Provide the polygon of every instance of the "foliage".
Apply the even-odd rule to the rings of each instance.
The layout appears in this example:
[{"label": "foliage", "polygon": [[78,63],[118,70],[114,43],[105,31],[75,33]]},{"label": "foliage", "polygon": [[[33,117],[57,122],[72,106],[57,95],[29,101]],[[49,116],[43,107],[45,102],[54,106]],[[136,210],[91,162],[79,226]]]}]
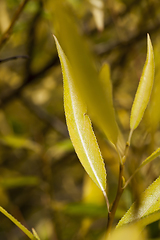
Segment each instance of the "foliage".
[{"label": "foliage", "polygon": [[[0,39],[0,94],[0,135],[1,153],[0,202],[0,210],[7,218],[0,216],[0,239],[52,239],[65,240],[69,239],[110,240],[127,238],[140,239],[153,239],[159,237],[159,231],[158,223],[160,218],[159,205],[159,162],[155,159],[160,156],[159,123],[160,118],[159,101],[159,7],[158,1],[133,0],[126,1],[122,0],[116,1],[90,0],[76,1],[72,0],[38,1],[1,0]],[[147,55],[145,65],[146,45],[147,34]],[[64,92],[64,110],[63,107],[63,90]],[[84,169],[78,161],[77,156],[82,164]],[[27,230],[33,227],[32,231]]]}]

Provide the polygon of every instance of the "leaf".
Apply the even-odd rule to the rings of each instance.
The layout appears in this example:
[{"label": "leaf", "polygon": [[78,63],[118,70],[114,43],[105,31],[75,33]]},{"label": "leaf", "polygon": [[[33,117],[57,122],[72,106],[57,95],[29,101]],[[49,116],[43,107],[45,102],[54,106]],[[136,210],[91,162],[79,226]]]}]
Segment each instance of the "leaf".
[{"label": "leaf", "polygon": [[[135,209],[136,203],[134,203],[123,217],[119,222],[117,226],[118,227],[119,227],[125,224],[130,223],[134,221],[138,221],[142,224],[143,223],[143,226],[147,225],[149,222],[149,218],[151,218],[150,221],[153,220],[151,221],[157,220],[157,214],[160,220],[160,214],[157,213],[157,211],[159,212],[160,210],[160,177],[159,177],[149,186],[141,196],[140,201],[140,206],[137,213],[135,213]],[[154,219],[154,214],[155,214],[155,218]],[[145,220],[146,217],[146,222]],[[140,221],[141,219],[141,223]]]},{"label": "leaf", "polygon": [[34,236],[37,240],[41,240],[40,239],[37,233],[33,227],[32,230]]},{"label": "leaf", "polygon": [[147,36],[147,56],[140,81],[136,94],[133,104],[131,112],[130,125],[130,127],[132,131],[137,128],[143,116],[145,110],[148,104],[150,97],[154,80],[154,56],[152,44],[148,33]]},{"label": "leaf", "polygon": [[3,208],[0,206],[0,212],[2,213],[9,219],[20,229],[32,240],[36,240],[37,238],[24,226],[16,219]]},{"label": "leaf", "polygon": [[160,148],[159,148],[154,152],[147,158],[142,162],[138,169],[139,170],[140,169],[147,164],[152,161],[160,155]]},{"label": "leaf", "polygon": [[149,156],[149,157],[144,160],[141,164],[130,177],[127,181],[125,185],[125,188],[134,176],[141,168],[147,164],[152,161],[160,155],[160,148],[159,148],[154,152]]},{"label": "leaf", "polygon": [[[108,100],[110,103],[110,104],[112,107],[113,109],[113,101],[112,86],[110,75],[110,66],[106,63],[102,65],[99,75],[100,80],[102,83],[105,90],[105,92],[108,98]],[[114,109],[113,110],[114,112]]]},{"label": "leaf", "polygon": [[75,24],[75,19],[71,10],[60,0],[55,0],[53,4],[52,4],[47,8],[50,10],[53,21],[54,28],[55,34],[63,50],[69,61],[72,68],[72,72],[74,72],[74,78],[73,78],[75,86],[78,89],[80,97],[83,98],[86,103],[88,112],[91,118],[97,125],[105,134],[110,141],[116,146],[117,145],[118,129],[115,117],[115,113],[113,108],[110,104],[109,100],[101,83],[99,80],[98,72],[95,67],[95,64],[92,59],[91,55],[82,38],[78,32],[77,27]]},{"label": "leaf", "polygon": [[[106,62],[102,67],[99,74],[99,78],[102,84],[105,91],[106,95],[108,99],[109,104],[112,109],[113,113],[114,112],[113,101],[112,84],[111,82],[110,71],[110,67]],[[118,128],[118,130],[117,147],[122,156],[123,156],[125,147],[126,145],[122,134]]]},{"label": "leaf", "polygon": [[159,69],[160,63],[159,53],[160,51],[160,43],[158,40],[155,44],[154,48],[155,64],[155,70],[156,68],[155,75],[155,79],[153,88],[150,101],[148,106],[146,110],[146,122],[148,126],[149,129],[152,129],[153,133],[158,128],[160,120],[160,93],[159,95],[160,89],[160,67]]},{"label": "leaf", "polygon": [[106,173],[103,160],[91,125],[91,122],[87,114],[87,110],[86,105],[80,96],[79,93],[75,87],[73,77],[74,79],[74,74],[72,70],[71,66],[60,45],[58,41],[55,36],[56,44],[58,51],[62,67],[64,84],[64,103],[66,119],[71,140],[74,146],[76,152],[83,166],[92,179],[103,192],[105,195],[106,185]]},{"label": "leaf", "polygon": [[102,240],[122,240],[126,239],[135,240],[144,240],[146,239],[145,235],[138,226],[134,225],[132,226],[127,226],[117,229],[113,230],[109,236],[103,238]]}]

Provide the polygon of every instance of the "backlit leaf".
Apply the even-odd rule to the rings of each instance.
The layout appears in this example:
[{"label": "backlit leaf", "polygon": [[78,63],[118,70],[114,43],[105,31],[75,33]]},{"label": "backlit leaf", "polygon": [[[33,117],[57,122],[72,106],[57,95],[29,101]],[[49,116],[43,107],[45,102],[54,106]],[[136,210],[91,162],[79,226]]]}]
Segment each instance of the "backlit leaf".
[{"label": "backlit leaf", "polygon": [[102,240],[122,240],[126,239],[135,240],[145,240],[146,238],[144,231],[143,234],[141,230],[138,226],[134,225],[131,225],[133,226],[126,226],[118,229],[114,229],[109,236],[107,236],[101,239]]},{"label": "backlit leaf", "polygon": [[131,130],[133,130],[137,128],[143,116],[145,110],[148,104],[150,97],[154,80],[154,56],[152,44],[148,33],[147,36],[147,56],[140,81],[136,94],[133,104],[131,112],[130,125]]},{"label": "backlit leaf", "polygon": [[116,146],[117,145],[118,129],[113,108],[110,104],[108,97],[105,92],[105,90],[99,80],[98,72],[95,67],[95,63],[93,61],[90,53],[81,36],[78,32],[77,27],[75,24],[75,19],[71,10],[65,6],[67,5],[61,0],[57,0],[50,6],[48,6],[49,11],[50,10],[53,21],[54,28],[55,34],[63,50],[69,61],[75,76],[73,80],[76,88],[77,88],[81,97],[85,100],[87,107],[88,112],[91,118],[97,125],[105,134],[110,141]]},{"label": "backlit leaf", "polygon": [[154,160],[156,158],[160,155],[160,148],[157,149],[157,150],[153,152],[150,156],[145,159],[135,171],[130,177],[126,183],[127,186],[130,181],[139,170],[147,164]]},{"label": "backlit leaf", "polygon": [[[99,78],[102,84],[105,91],[106,95],[108,99],[109,105],[110,103],[110,107],[112,110],[112,112],[114,112],[113,101],[112,84],[111,79],[110,67],[106,62],[102,67],[99,74]],[[124,151],[125,147],[125,142],[122,134],[118,128],[117,146],[118,149],[122,156],[123,156]]]},{"label": "backlit leaf", "polygon": [[138,169],[138,170],[147,164],[152,161],[160,155],[160,148],[159,148],[154,152],[147,158],[143,161]]},{"label": "backlit leaf", "polygon": [[64,103],[66,119],[69,132],[70,136],[76,152],[81,162],[85,169],[92,179],[103,192],[105,195],[106,185],[106,173],[103,160],[91,125],[91,122],[87,114],[87,110],[86,105],[83,100],[79,94],[79,91],[75,87],[73,78],[75,77],[71,67],[70,63],[64,53],[56,38],[55,37],[56,44],[58,51],[62,67],[64,84]]},{"label": "backlit leaf", "polygon": [[[158,216],[159,220],[160,218],[160,214],[158,213],[160,210],[160,177],[154,181],[145,191],[141,196],[140,199],[140,206],[137,212],[134,210],[136,209],[135,204],[136,204],[135,202],[123,217],[117,225],[118,227],[131,222],[140,220],[139,223],[144,226],[155,220],[156,221]],[[146,222],[145,220],[146,217]]]}]

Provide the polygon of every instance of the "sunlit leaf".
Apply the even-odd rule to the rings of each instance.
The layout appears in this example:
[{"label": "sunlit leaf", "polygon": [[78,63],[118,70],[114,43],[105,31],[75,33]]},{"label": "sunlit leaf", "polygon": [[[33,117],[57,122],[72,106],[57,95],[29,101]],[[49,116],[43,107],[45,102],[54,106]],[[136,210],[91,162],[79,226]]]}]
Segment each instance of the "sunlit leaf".
[{"label": "sunlit leaf", "polygon": [[160,89],[160,67],[159,69],[160,63],[159,53],[160,51],[160,43],[158,39],[157,38],[157,42],[156,42],[154,47],[155,65],[155,70],[156,68],[155,75],[155,80],[152,92],[150,101],[146,111],[146,121],[148,124],[149,128],[150,128],[155,131],[159,125],[160,119],[160,93],[159,95]]},{"label": "sunlit leaf", "polygon": [[102,192],[97,186],[91,179],[87,174],[86,175],[83,182],[83,192],[82,199],[83,203],[86,203],[98,205],[103,205],[105,204],[104,199],[103,193]]},{"label": "sunlit leaf", "polygon": [[[106,62],[102,67],[99,74],[99,77],[105,91],[106,95],[108,99],[108,101],[113,112],[114,112],[113,101],[112,85],[111,78],[110,67]],[[121,154],[122,155],[123,155],[125,147],[125,142],[121,133],[119,129],[118,129],[117,146],[118,149]]]},{"label": "sunlit leaf", "polygon": [[41,240],[40,239],[37,233],[33,227],[32,230],[34,236],[37,240]]},{"label": "sunlit leaf", "polygon": [[140,81],[136,94],[133,104],[131,112],[130,125],[131,130],[133,130],[137,128],[143,116],[145,110],[148,104],[150,97],[154,80],[154,56],[152,44],[148,33],[147,36],[147,56]]},{"label": "sunlit leaf", "polygon": [[105,195],[106,185],[106,173],[103,160],[91,125],[91,122],[87,114],[87,110],[86,105],[83,100],[80,96],[79,93],[75,87],[73,78],[75,77],[70,64],[61,47],[59,44],[57,39],[55,38],[56,43],[58,51],[62,66],[64,83],[64,103],[66,119],[70,136],[76,152],[82,164],[87,172],[93,180],[97,185],[103,192]]},{"label": "sunlit leaf", "polygon": [[140,165],[130,177],[126,183],[127,186],[130,181],[139,170],[147,164],[154,160],[156,158],[160,155],[160,148],[159,148],[154,152],[141,163]]},{"label": "sunlit leaf", "polygon": [[140,230],[139,227],[135,225],[131,226],[128,226],[113,230],[110,235],[111,236],[108,236],[101,239],[104,240],[122,240],[126,239],[135,240],[142,240],[146,239],[146,234],[141,232],[141,228]]},{"label": "sunlit leaf", "polygon": [[160,148],[159,148],[154,152],[147,158],[143,161],[138,169],[142,168],[144,166],[155,159],[156,158],[160,155]]},{"label": "sunlit leaf", "polygon": [[117,144],[118,129],[113,108],[110,104],[108,97],[105,93],[105,90],[99,80],[98,72],[95,67],[95,63],[94,63],[90,53],[83,40],[77,30],[77,26],[75,24],[75,19],[71,11],[66,6],[61,0],[54,1],[54,5],[48,6],[49,11],[50,10],[53,21],[55,34],[63,50],[69,61],[75,76],[73,80],[76,88],[78,89],[80,95],[85,101],[87,105],[87,109],[89,114],[91,118],[99,127],[105,134],[110,141],[115,145]]},{"label": "sunlit leaf", "polygon": [[[157,220],[157,216],[158,216],[160,220],[160,214],[157,212],[160,211],[160,177],[154,181],[145,191],[141,196],[140,199],[140,206],[137,212],[136,211],[136,204],[135,202],[123,217],[118,224],[118,227],[131,222],[141,220],[140,224],[144,223],[143,224],[143,226],[147,225],[149,222],[149,218],[151,222],[152,221]],[[155,217],[154,219],[154,215],[155,213]],[[146,222],[145,220],[146,217]]]},{"label": "sunlit leaf", "polygon": [[24,226],[16,219],[3,208],[0,206],[0,212],[2,213],[9,219],[20,229],[32,240],[36,240],[37,238]]}]

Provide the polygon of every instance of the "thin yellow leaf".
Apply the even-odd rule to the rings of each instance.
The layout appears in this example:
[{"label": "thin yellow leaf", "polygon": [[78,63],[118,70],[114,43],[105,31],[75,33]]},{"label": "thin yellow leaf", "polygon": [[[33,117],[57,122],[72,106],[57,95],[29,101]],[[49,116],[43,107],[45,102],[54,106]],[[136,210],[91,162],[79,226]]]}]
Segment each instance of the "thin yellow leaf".
[{"label": "thin yellow leaf", "polygon": [[[110,68],[109,64],[105,63],[102,67],[99,74],[99,78],[102,84],[106,94],[108,101],[109,104],[111,109],[112,109],[112,112],[114,112],[113,99],[112,85],[111,78]],[[123,157],[125,146],[126,145],[122,134],[120,130],[117,125],[118,131],[117,143],[116,145],[119,152]]]},{"label": "thin yellow leaf", "polygon": [[136,94],[133,104],[131,112],[130,125],[130,127],[132,131],[137,128],[143,116],[145,110],[148,104],[150,97],[154,80],[154,56],[152,44],[148,33],[147,36],[147,56],[140,81]]},{"label": "thin yellow leaf", "polygon": [[[159,177],[149,186],[141,196],[140,199],[140,206],[137,212],[135,210],[135,204],[137,203],[134,203],[123,217],[119,222],[117,226],[118,227],[122,226],[122,225],[136,221],[138,222],[139,220],[143,219],[143,226],[147,225],[151,216],[151,221],[155,220],[156,221],[158,216],[160,219],[160,214],[157,214],[159,210],[160,202],[160,177]],[[154,215],[152,214],[155,214],[155,218],[154,219]],[[145,219],[146,217],[146,221],[145,223]],[[140,224],[142,224],[141,221]]]},{"label": "thin yellow leaf", "polygon": [[105,196],[106,184],[106,173],[103,160],[93,131],[89,117],[87,114],[87,110],[86,105],[79,93],[76,87],[75,87],[73,78],[75,77],[70,64],[59,43],[55,37],[56,44],[58,51],[62,67],[64,84],[64,103],[66,119],[69,132],[70,136],[76,152],[83,166],[92,179],[103,192]]},{"label": "thin yellow leaf", "polygon": [[117,145],[118,129],[115,117],[115,114],[109,102],[108,97],[105,93],[105,91],[99,79],[98,72],[96,68],[92,57],[82,37],[79,33],[77,27],[75,23],[75,18],[70,8],[65,5],[63,0],[55,0],[53,5],[50,0],[49,2],[51,5],[47,7],[51,13],[51,17],[53,21],[54,31],[57,38],[66,56],[69,61],[75,76],[74,81],[75,87],[78,89],[80,97],[84,99],[87,106],[88,113],[95,124],[104,132],[107,137],[115,146]]}]

